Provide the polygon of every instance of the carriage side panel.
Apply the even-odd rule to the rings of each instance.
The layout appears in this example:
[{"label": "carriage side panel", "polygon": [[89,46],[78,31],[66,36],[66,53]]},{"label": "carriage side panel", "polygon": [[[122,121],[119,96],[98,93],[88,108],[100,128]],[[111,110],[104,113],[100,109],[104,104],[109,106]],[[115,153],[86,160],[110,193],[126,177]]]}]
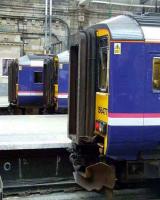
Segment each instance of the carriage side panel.
[{"label": "carriage side panel", "polygon": [[[144,56],[145,47],[143,41],[137,41],[132,42],[126,41],[122,42],[116,41],[111,43],[110,64],[110,71],[109,94],[110,92],[109,101],[109,129],[108,133],[109,137],[108,150],[107,155],[118,156],[123,158],[132,159],[136,157],[139,152],[141,148],[144,149],[143,136],[143,123],[144,101],[144,96],[145,70],[145,66],[144,62],[145,54]],[[116,54],[115,50],[116,46],[115,43],[119,43],[121,50],[120,54]]]}]

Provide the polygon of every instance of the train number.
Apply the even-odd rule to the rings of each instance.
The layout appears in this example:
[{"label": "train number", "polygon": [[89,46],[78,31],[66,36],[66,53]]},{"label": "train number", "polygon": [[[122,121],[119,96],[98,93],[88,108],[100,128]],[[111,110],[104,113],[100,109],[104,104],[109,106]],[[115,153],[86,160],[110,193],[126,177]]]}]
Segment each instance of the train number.
[{"label": "train number", "polygon": [[98,107],[98,113],[105,115],[107,115],[107,109],[102,107]]}]

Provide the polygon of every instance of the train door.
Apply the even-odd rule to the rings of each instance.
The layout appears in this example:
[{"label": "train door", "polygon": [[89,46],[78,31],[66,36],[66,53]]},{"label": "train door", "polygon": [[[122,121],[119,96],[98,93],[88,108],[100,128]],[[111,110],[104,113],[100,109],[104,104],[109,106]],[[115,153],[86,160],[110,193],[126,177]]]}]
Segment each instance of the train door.
[{"label": "train door", "polygon": [[145,64],[146,68],[145,89],[144,96],[145,101],[144,104],[144,131],[143,142],[146,147],[150,146],[152,149],[159,148],[160,140],[160,136],[159,132],[158,127],[160,124],[160,120],[159,122],[160,116],[160,53],[158,53],[158,47],[157,49],[157,53],[150,53],[146,56],[146,60]]},{"label": "train door", "polygon": [[31,68],[32,72],[31,70],[31,75],[32,79],[30,81],[30,85],[31,95],[33,95],[32,98],[32,104],[36,106],[42,106],[43,104],[43,66],[42,68],[43,64],[43,59],[40,64],[42,66],[34,67]]},{"label": "train door", "polygon": [[30,66],[26,65],[19,65],[18,76],[18,91],[17,104],[20,106],[28,105],[30,100],[29,98],[31,90],[30,91],[31,85],[30,81],[31,77],[31,73]]},{"label": "train door", "polygon": [[16,104],[17,100],[18,86],[17,88],[18,84],[18,65],[17,61],[11,61],[13,62],[9,65],[8,72],[8,99],[11,105],[12,104]]},{"label": "train door", "polygon": [[63,109],[67,110],[68,104],[68,76],[69,64],[67,63],[61,63],[59,64],[58,73],[58,109]]},{"label": "train door", "polygon": [[58,69],[58,58],[57,56],[53,56],[53,58],[49,58],[45,60],[43,71],[43,83],[44,81],[43,88],[43,92],[44,106],[49,107],[56,107],[56,99],[55,101],[58,91],[57,79]]},{"label": "train door", "polygon": [[145,99],[147,99],[147,101],[145,101],[145,104],[144,113],[160,113],[160,54],[156,53],[158,54],[148,54],[148,56],[146,56],[146,63],[145,61],[146,67],[146,72],[145,89]]},{"label": "train door", "polygon": [[69,99],[69,137],[77,143],[79,143],[80,140],[86,136],[85,124],[86,104],[86,91],[87,93],[86,86],[86,69],[87,43],[87,38],[86,33],[82,31],[73,37],[73,41],[70,48],[70,69],[69,92],[70,90]]},{"label": "train door", "polygon": [[102,144],[100,144],[100,145],[104,151],[105,152],[106,152],[107,146],[107,135],[108,113],[108,104],[109,90],[108,92],[109,86],[109,39],[109,34],[108,30],[104,29],[99,29],[96,31],[97,49],[97,67],[98,71],[97,76],[96,99],[95,110],[95,133],[105,139],[103,141],[102,139]]}]

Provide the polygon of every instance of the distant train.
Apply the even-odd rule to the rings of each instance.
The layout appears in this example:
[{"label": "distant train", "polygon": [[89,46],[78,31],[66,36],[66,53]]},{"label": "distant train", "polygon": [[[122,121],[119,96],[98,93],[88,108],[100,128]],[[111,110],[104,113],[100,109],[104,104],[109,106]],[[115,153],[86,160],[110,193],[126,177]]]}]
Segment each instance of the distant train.
[{"label": "distant train", "polygon": [[65,54],[65,59],[60,53],[58,56],[48,55],[27,55],[20,58],[16,61],[13,61],[9,67],[8,72],[8,94],[10,106],[10,111],[12,112],[16,110],[20,110],[24,113],[28,112],[33,113],[48,113],[61,112],[66,113],[68,106],[68,69],[69,63],[67,62],[69,59],[69,53],[67,58],[67,51]]},{"label": "distant train", "polygon": [[[75,172],[76,181],[81,185],[89,190],[94,189],[100,189],[104,186],[109,188],[113,188],[115,183],[115,175],[119,180],[160,178],[160,75],[160,15],[147,14],[145,15],[123,15],[111,18],[80,32],[74,36],[70,49],[70,87],[69,110],[69,136],[75,145],[73,146],[75,151],[70,158],[75,168],[84,170]],[[117,170],[114,175],[114,168]]]},{"label": "distant train", "polygon": [[68,109],[68,90],[69,74],[69,51],[65,51],[61,53],[60,53],[56,56],[58,56],[59,67],[58,68],[58,76],[57,80],[58,86],[58,94],[57,101],[58,111],[62,113],[66,112]]}]

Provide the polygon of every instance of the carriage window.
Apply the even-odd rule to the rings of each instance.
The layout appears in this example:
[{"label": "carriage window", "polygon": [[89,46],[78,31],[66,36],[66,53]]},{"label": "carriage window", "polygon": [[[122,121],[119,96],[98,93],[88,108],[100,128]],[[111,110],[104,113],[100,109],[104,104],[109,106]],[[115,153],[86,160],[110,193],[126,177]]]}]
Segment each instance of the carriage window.
[{"label": "carriage window", "polygon": [[8,76],[8,68],[12,61],[14,61],[14,59],[2,59],[2,76]]},{"label": "carriage window", "polygon": [[42,83],[42,72],[34,72],[34,83]]},{"label": "carriage window", "polygon": [[160,90],[160,58],[153,58],[153,67],[152,78],[153,90]]},{"label": "carriage window", "polygon": [[106,91],[107,89],[107,57],[108,45],[107,47],[108,42],[108,38],[105,36],[98,38],[98,68],[99,74],[98,81],[99,89],[103,91]]}]

